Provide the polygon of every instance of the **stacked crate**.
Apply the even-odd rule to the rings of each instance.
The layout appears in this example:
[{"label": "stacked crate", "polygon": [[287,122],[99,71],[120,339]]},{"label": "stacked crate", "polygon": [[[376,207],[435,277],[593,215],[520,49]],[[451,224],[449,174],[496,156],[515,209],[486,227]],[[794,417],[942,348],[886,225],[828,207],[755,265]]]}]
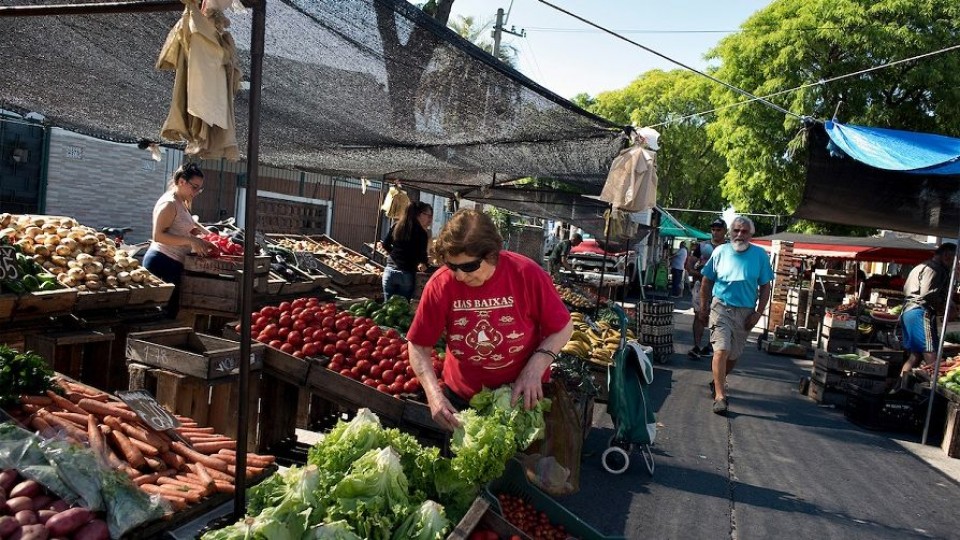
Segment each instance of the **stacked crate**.
[{"label": "stacked crate", "polygon": [[640,326],[639,343],[653,348],[653,358],[658,361],[664,361],[667,356],[673,353],[673,334],[674,330],[673,315],[674,306],[673,302],[654,300],[652,301],[642,301],[640,306],[638,322]]},{"label": "stacked crate", "polygon": [[820,403],[838,406],[845,406],[849,395],[855,394],[864,395],[881,395],[886,391],[890,383],[888,378],[893,368],[890,363],[884,360],[864,355],[856,359],[836,355],[824,350],[817,350],[814,357],[814,362],[811,373],[808,396]]},{"label": "stacked crate", "polygon": [[854,315],[828,310],[824,317],[820,337],[820,348],[830,353],[840,354],[853,353],[856,347],[857,333],[857,319]]},{"label": "stacked crate", "polygon": [[810,291],[799,287],[791,287],[788,289],[785,315],[785,321],[788,317],[793,320],[795,326],[807,328],[807,316],[808,300],[810,295]]},{"label": "stacked crate", "polygon": [[836,307],[842,304],[844,299],[847,275],[844,271],[824,270],[815,270],[811,280],[807,306],[806,327],[818,332],[824,316],[826,309]]},{"label": "stacked crate", "polygon": [[775,278],[772,284],[769,313],[766,317],[764,328],[773,332],[777,326],[785,325],[792,322],[787,320],[787,307],[790,287],[795,279],[795,274],[791,271],[795,270],[798,260],[794,253],[793,242],[774,240],[772,244],[772,253],[774,260],[774,270]]}]

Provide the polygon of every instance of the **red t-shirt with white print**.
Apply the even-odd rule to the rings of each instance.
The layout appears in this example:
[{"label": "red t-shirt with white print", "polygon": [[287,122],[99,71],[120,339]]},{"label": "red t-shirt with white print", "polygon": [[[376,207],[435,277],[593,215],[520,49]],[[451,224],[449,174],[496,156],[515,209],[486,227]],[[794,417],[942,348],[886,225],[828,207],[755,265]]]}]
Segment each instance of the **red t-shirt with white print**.
[{"label": "red t-shirt with white print", "polygon": [[495,388],[515,381],[530,357],[545,337],[562,330],[570,320],[570,316],[547,273],[529,258],[509,251],[501,251],[494,273],[489,280],[478,287],[471,287],[456,280],[455,274],[444,266],[434,274],[426,285],[407,337],[414,344],[432,348],[443,331],[447,331],[447,345],[442,378],[448,387],[467,400],[484,387]]}]

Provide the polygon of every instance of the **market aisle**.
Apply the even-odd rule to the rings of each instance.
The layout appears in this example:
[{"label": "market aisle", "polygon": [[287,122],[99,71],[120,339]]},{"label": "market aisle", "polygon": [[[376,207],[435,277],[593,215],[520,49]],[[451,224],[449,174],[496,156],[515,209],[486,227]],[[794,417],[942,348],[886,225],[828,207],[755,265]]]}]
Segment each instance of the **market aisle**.
[{"label": "market aisle", "polygon": [[684,355],[689,348],[691,315],[675,312],[677,353],[664,366],[657,366],[652,395],[658,406],[659,433],[655,450],[657,469],[653,478],[645,472],[639,454],[633,454],[630,469],[621,476],[610,475],[601,469],[599,455],[608,445],[610,418],[598,407],[595,426],[585,449],[580,493],[560,499],[565,506],[605,534],[647,539],[764,539],[789,535],[794,538],[957,538],[955,513],[949,506],[960,498],[960,484],[904,449],[892,437],[913,441],[917,438],[869,432],[851,425],[838,410],[820,407],[797,392],[797,381],[808,369],[801,361],[759,352],[752,342],[730,382],[731,411],[726,419],[709,413],[709,361],[693,361]]}]

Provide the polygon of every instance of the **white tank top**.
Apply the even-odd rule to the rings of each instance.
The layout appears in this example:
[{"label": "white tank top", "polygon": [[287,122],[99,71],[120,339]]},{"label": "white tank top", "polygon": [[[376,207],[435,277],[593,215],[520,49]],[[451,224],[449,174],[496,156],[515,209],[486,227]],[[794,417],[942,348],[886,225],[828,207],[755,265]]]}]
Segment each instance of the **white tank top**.
[{"label": "white tank top", "polygon": [[[176,199],[172,191],[168,191],[156,202],[153,212],[153,223],[157,220],[162,205],[171,201],[176,209],[176,213],[173,221],[166,231],[169,234],[177,236],[188,237],[192,236],[191,231],[197,226],[190,212],[182,202]],[[152,241],[151,248],[181,263],[185,261],[186,256],[191,253],[191,246],[172,246]]]}]

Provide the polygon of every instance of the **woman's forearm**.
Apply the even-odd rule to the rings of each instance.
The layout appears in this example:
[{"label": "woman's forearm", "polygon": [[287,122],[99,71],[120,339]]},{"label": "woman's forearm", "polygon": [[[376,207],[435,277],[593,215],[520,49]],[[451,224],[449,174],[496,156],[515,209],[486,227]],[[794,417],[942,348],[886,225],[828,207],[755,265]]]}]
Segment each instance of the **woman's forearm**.
[{"label": "woman's forearm", "polygon": [[436,375],[433,369],[433,365],[431,357],[431,348],[421,346],[412,343],[408,343],[408,353],[410,364],[426,395],[429,402],[441,396],[442,392]]}]

